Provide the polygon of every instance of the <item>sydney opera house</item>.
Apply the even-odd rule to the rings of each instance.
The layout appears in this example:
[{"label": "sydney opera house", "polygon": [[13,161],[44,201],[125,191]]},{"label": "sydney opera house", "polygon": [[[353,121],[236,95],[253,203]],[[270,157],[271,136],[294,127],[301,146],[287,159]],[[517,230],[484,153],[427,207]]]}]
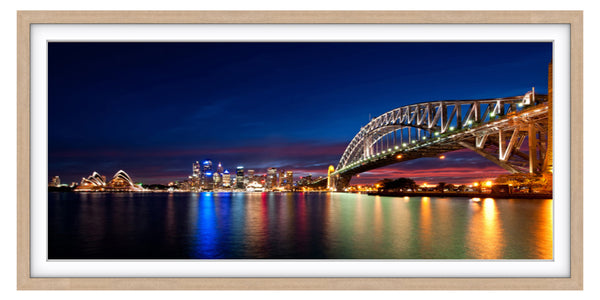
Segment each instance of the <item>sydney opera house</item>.
[{"label": "sydney opera house", "polygon": [[141,186],[134,184],[131,178],[127,173],[120,169],[113,177],[110,181],[106,182],[106,177],[101,175],[97,172],[93,172],[93,174],[87,178],[82,178],[80,185],[75,188],[75,191],[142,191],[144,190]]}]

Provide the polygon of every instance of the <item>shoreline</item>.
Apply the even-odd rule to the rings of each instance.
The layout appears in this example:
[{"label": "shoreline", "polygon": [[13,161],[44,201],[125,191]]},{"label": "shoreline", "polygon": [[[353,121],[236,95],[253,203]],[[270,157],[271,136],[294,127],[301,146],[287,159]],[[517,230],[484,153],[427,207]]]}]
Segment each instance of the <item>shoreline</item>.
[{"label": "shoreline", "polygon": [[[552,199],[554,195],[545,193],[511,193],[491,193],[469,192],[396,192],[368,192],[360,194],[365,194],[371,196],[398,197],[455,197],[478,198],[518,199]],[[212,193],[305,193],[316,192],[321,193],[330,191],[279,191],[255,192],[235,190],[223,191],[199,191],[195,192],[189,191],[174,191],[156,190],[134,191],[90,191],[58,190],[50,190],[47,192],[70,192],[79,193],[83,192],[92,193],[203,193],[207,192]],[[341,193],[358,194],[355,192],[343,192]]]},{"label": "shoreline", "polygon": [[447,192],[443,193],[439,192],[368,192],[367,195],[374,196],[379,196],[402,197],[407,196],[420,197],[454,197],[489,198],[512,199],[553,199],[553,195],[545,193],[499,193],[490,193],[468,192]]}]

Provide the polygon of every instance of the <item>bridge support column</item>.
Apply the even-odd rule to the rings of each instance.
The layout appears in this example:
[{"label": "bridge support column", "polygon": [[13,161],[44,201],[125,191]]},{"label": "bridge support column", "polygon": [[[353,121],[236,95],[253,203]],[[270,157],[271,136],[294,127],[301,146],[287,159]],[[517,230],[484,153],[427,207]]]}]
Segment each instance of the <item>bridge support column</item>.
[{"label": "bridge support column", "polygon": [[332,190],[335,185],[334,186],[335,180],[334,175],[331,174],[335,171],[335,170],[333,165],[330,165],[328,169],[327,180],[327,188],[328,190]]},{"label": "bridge support column", "polygon": [[538,157],[537,148],[538,140],[537,135],[534,124],[530,123],[529,125],[528,123],[528,138],[529,146],[528,144],[529,154],[529,173],[538,173],[537,167],[538,165]]},{"label": "bridge support column", "polygon": [[544,164],[543,165],[543,173],[549,174],[553,172],[553,65],[551,60],[548,67],[548,116],[548,135],[547,146]]},{"label": "bridge support column", "polygon": [[348,187],[352,176],[350,175],[339,175],[339,174],[335,176],[334,184],[336,192],[337,191],[344,191],[344,189]]}]

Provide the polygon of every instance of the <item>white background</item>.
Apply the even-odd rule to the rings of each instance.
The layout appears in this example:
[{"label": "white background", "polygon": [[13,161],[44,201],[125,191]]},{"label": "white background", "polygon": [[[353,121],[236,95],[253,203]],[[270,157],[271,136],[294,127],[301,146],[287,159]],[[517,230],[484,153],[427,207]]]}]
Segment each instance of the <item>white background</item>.
[{"label": "white background", "polygon": [[[595,180],[593,169],[598,166],[598,158],[588,154],[599,144],[594,141],[593,120],[599,104],[594,98],[594,87],[598,81],[598,58],[592,54],[598,53],[598,33],[600,12],[585,1],[572,0],[554,4],[549,1],[521,1],[506,0],[487,4],[482,1],[411,1],[405,4],[374,0],[353,2],[347,1],[317,1],[305,0],[301,2],[280,3],[284,1],[213,1],[206,3],[199,1],[145,1],[141,3],[107,0],[98,3],[92,2],[55,0],[51,1],[23,1],[2,3],[0,14],[2,37],[0,61],[0,79],[1,97],[0,124],[2,131],[0,166],[4,166],[0,174],[4,194],[0,224],[3,240],[0,258],[1,273],[0,290],[7,299],[41,297],[55,299],[99,299],[107,297],[136,297],[159,298],[176,296],[186,298],[213,297],[237,298],[242,297],[275,299],[284,298],[303,299],[310,297],[347,297],[359,299],[370,297],[396,298],[401,297],[415,298],[474,299],[498,299],[531,297],[589,299],[599,296],[600,268],[598,254],[600,250],[597,235],[600,222],[595,214],[600,208],[593,185]],[[142,292],[16,292],[16,196],[15,192],[16,152],[16,10],[60,10],[66,9],[107,10],[115,9],[156,10],[193,9],[198,10],[250,10],[269,9],[338,10],[342,9],[361,10],[409,10],[413,9],[460,10],[482,9],[487,10],[584,10],[584,48],[585,58],[584,77],[588,87],[585,91],[585,154],[585,203],[585,236],[584,240],[585,276],[585,292],[486,292],[375,292],[377,295],[365,294],[370,292],[328,292]]]},{"label": "white background", "polygon": [[559,124],[569,124],[569,56],[569,27],[564,25],[534,25],[522,24],[506,25],[466,24],[444,25],[318,25],[312,26],[288,24],[240,25],[173,25],[84,25],[64,24],[58,25],[41,24],[32,26],[31,33],[31,163],[32,167],[31,218],[31,276],[36,277],[104,277],[115,276],[132,277],[141,276],[228,277],[243,276],[280,277],[341,276],[355,277],[392,276],[438,277],[442,276],[465,277],[493,276],[502,277],[560,277],[569,275],[568,223],[569,219],[569,186],[557,185],[554,190],[553,215],[554,223],[554,261],[519,260],[487,262],[458,260],[430,261],[373,260],[323,261],[245,261],[230,260],[225,263],[202,260],[184,260],[164,262],[152,261],[47,261],[47,193],[43,188],[47,183],[46,167],[47,97],[46,41],[79,41],[84,40],[107,41],[166,40],[175,41],[222,40],[245,41],[293,40],[329,41],[352,40],[377,41],[473,41],[553,41],[554,91],[554,121],[557,127],[554,131],[555,182],[568,182],[570,174],[558,170],[569,170],[569,129]]}]

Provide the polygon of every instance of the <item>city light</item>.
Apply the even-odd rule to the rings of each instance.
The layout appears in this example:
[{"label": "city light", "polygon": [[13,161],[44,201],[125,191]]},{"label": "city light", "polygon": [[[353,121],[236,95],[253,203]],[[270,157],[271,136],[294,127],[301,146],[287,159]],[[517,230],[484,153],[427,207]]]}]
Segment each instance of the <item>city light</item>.
[{"label": "city light", "polygon": [[445,155],[441,155],[440,154],[439,159],[443,159],[442,160],[446,158]]},{"label": "city light", "polygon": [[397,159],[401,159],[403,156],[400,154],[396,156]]}]

